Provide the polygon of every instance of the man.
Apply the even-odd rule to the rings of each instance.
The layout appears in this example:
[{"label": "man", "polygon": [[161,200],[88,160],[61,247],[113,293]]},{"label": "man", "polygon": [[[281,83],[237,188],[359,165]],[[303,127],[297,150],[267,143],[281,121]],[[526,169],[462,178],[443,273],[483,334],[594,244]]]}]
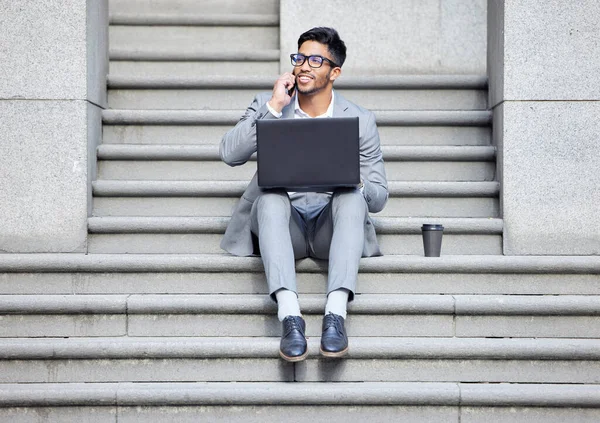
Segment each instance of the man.
[{"label": "man", "polygon": [[327,357],[341,357],[348,352],[348,341],[344,325],[347,303],[353,300],[360,258],[381,255],[369,213],[382,210],[388,198],[387,184],[378,133],[373,113],[346,100],[333,89],[333,83],[340,76],[346,55],[346,46],[333,28],[314,28],[301,35],[298,41],[298,53],[290,55],[294,72],[281,75],[274,85],[272,93],[258,94],[237,125],[224,135],[220,147],[221,159],[231,166],[243,165],[256,150],[256,121],[260,119],[337,117],[359,117],[360,170],[361,184],[355,188],[338,189],[334,192],[289,193],[284,190],[265,190],[258,187],[256,174],[245,191],[233,214],[221,244],[222,248],[235,255],[246,256],[256,253],[255,244],[257,240],[265,270],[270,296],[278,303],[278,315],[283,327],[280,349],[281,358],[291,362],[302,361],[307,355],[307,344],[305,336],[305,324],[300,311],[296,287],[295,260],[307,257],[329,260],[327,300],[323,322],[320,352]]}]

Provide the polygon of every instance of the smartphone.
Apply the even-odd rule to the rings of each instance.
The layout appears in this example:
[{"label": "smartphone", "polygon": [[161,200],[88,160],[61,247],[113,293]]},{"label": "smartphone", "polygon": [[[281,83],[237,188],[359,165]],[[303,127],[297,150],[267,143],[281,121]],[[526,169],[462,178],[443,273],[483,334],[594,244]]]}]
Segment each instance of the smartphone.
[{"label": "smartphone", "polygon": [[288,90],[288,94],[291,98],[292,97],[296,88],[296,82],[293,87]]}]

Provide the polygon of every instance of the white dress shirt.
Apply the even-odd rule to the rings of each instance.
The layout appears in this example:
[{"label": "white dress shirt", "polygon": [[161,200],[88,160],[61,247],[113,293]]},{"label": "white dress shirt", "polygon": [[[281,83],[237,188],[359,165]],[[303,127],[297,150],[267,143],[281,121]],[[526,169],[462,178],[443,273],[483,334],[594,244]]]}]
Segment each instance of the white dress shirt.
[{"label": "white dress shirt", "polygon": [[[301,109],[299,103],[298,97],[296,94],[295,99],[295,111],[294,118],[312,118],[308,114]],[[316,118],[320,118],[333,117],[333,109],[334,105],[335,93],[332,89],[332,98],[327,110],[324,114],[314,117]],[[267,103],[267,107],[270,113],[277,118],[282,117],[282,112],[277,112],[271,107],[269,103]]]}]

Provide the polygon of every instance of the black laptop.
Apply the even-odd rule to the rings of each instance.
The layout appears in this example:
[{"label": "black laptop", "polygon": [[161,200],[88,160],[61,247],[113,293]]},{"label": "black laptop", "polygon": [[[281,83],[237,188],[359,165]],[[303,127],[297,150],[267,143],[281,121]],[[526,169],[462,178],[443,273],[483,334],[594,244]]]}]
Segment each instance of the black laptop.
[{"label": "black laptop", "polygon": [[359,117],[352,118],[276,119],[257,120],[257,139],[258,185],[263,188],[283,188],[289,191],[333,191],[335,188],[357,186],[360,182],[359,151]]}]

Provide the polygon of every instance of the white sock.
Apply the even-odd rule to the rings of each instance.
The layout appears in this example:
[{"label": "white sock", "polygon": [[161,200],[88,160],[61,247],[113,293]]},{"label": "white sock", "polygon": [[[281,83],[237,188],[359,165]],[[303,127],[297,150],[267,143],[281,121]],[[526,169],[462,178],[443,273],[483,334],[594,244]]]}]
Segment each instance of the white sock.
[{"label": "white sock", "polygon": [[347,314],[347,305],[349,294],[349,290],[342,288],[336,290],[329,293],[327,297],[327,301],[325,311],[325,316],[329,313],[333,313],[339,315],[345,319]]},{"label": "white sock", "polygon": [[300,308],[297,295],[295,292],[288,290],[283,288],[275,292],[276,297],[278,306],[278,319],[282,322],[286,316],[301,316]]}]

